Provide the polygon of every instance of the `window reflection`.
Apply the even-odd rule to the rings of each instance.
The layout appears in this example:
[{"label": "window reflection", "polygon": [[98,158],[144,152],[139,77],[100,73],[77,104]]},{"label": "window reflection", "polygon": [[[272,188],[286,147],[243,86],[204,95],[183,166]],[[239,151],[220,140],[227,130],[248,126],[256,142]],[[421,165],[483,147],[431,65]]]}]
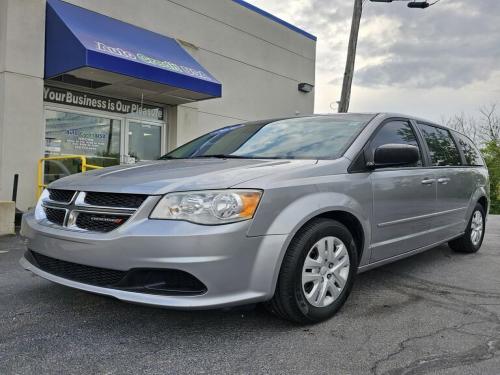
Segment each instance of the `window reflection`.
[{"label": "window reflection", "polygon": [[[415,146],[419,148],[419,155],[421,155],[420,149],[415,134],[407,121],[390,121],[382,126],[378,131],[371,144],[372,153],[380,146],[387,144],[405,144]],[[418,162],[414,166],[422,166],[422,161],[420,156]]]},{"label": "window reflection", "polygon": [[[104,167],[119,164],[120,150],[120,129],[121,121],[113,119],[75,113],[50,110],[45,110],[46,125],[45,138],[45,156],[74,155],[87,156],[87,163]],[[45,161],[45,174],[47,183],[70,174],[79,172],[81,167],[81,160]]]},{"label": "window reflection", "polygon": [[137,122],[129,122],[129,150],[128,154],[132,157],[134,157],[136,161],[145,160],[157,160],[161,155],[161,126],[153,125]]},{"label": "window reflection", "polygon": [[337,157],[367,122],[371,119],[370,115],[333,116],[309,117],[281,120],[268,123],[251,123],[224,128],[205,135],[167,154],[164,158],[185,158],[215,155],[229,155],[237,157],[260,158],[305,159],[332,159]]},{"label": "window reflection", "polygon": [[432,166],[454,166],[461,165],[461,160],[459,152],[450,134],[447,130],[424,124],[418,124],[428,146],[432,161]]},{"label": "window reflection", "polygon": [[465,157],[466,163],[471,166],[483,166],[484,164],[483,160],[478,150],[473,143],[473,142],[466,137],[458,133],[459,144]]}]

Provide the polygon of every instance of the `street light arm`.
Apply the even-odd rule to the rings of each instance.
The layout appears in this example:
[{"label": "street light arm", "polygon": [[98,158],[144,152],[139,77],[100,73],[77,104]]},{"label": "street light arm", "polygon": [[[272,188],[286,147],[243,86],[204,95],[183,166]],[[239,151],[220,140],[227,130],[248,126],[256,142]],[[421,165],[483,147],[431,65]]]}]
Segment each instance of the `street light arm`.
[{"label": "street light arm", "polygon": [[435,0],[434,2],[430,3],[429,4],[428,0],[423,1],[409,0],[370,0],[371,2],[390,3],[397,1],[404,1],[409,2],[408,5],[409,8],[419,8],[424,9],[429,7],[439,2],[441,0]]}]

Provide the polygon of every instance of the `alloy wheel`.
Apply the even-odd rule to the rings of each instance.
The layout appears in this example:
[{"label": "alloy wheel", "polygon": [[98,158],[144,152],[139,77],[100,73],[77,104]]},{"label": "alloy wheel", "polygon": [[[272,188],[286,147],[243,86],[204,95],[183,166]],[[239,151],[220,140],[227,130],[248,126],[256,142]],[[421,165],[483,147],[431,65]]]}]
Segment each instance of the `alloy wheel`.
[{"label": "alloy wheel", "polygon": [[481,241],[484,229],[484,222],[482,214],[480,211],[475,211],[472,218],[471,227],[471,241],[474,246],[478,246]]},{"label": "alloy wheel", "polygon": [[315,307],[325,307],[333,303],[339,296],[342,292],[347,282],[350,269],[350,263],[349,254],[345,245],[339,238],[333,237],[324,237],[315,243],[309,250],[304,262],[301,281],[304,295],[308,302]]}]

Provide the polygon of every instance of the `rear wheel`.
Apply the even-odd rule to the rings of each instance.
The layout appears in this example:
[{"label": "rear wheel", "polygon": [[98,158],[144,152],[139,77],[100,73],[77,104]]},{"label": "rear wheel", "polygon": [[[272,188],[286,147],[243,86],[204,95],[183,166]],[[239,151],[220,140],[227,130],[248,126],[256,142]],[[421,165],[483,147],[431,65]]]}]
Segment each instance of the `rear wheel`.
[{"label": "rear wheel", "polygon": [[268,309],[277,315],[285,319],[304,324],[318,322],[332,317],[342,306],[350,293],[357,271],[358,260],[355,242],[350,232],[343,224],[331,219],[315,219],[302,228],[292,241],[285,255],[280,272],[274,297],[267,305]]},{"label": "rear wheel", "polygon": [[477,203],[474,209],[470,220],[465,232],[463,236],[449,242],[449,245],[451,249],[457,252],[466,253],[473,253],[477,252],[480,248],[482,244],[484,236],[485,230],[485,210],[481,204]]}]

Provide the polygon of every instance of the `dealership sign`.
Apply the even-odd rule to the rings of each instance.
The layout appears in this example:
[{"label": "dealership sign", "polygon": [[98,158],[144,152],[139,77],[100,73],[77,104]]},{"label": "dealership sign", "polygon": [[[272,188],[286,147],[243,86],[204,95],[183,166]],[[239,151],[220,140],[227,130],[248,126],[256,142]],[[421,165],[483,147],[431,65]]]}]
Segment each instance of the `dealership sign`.
[{"label": "dealership sign", "polygon": [[128,114],[137,116],[143,118],[158,120],[164,120],[164,111],[162,107],[154,106],[126,100],[107,97],[61,88],[46,86],[44,88],[44,101],[47,102],[74,106],[91,109],[123,114]]},{"label": "dealership sign", "polygon": [[123,58],[143,63],[174,72],[188,75],[197,78],[210,81],[214,81],[215,80],[203,71],[179,64],[167,60],[154,58],[139,52],[134,52],[127,49],[108,45],[102,42],[96,41],[96,50],[102,52]]}]

